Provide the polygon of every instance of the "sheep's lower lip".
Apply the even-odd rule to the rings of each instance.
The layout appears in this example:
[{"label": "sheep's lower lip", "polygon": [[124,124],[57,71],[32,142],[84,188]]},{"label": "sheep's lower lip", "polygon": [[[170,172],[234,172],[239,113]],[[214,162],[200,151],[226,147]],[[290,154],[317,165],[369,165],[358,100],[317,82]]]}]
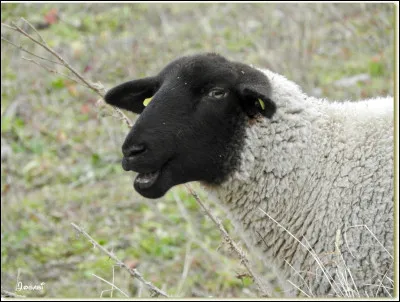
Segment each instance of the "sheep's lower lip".
[{"label": "sheep's lower lip", "polygon": [[160,170],[157,171],[149,173],[139,173],[135,179],[134,183],[138,188],[142,190],[150,188],[157,180],[160,174]]}]

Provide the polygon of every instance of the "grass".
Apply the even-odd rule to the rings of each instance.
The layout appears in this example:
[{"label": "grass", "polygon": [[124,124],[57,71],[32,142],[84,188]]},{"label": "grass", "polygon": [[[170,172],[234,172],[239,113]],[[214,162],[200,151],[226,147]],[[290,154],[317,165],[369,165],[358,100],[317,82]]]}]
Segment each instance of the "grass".
[{"label": "grass", "polygon": [[[1,246],[2,288],[13,291],[18,280],[26,284],[46,283],[43,291],[18,291],[21,295],[63,298],[95,298],[110,287],[92,274],[110,281],[113,277],[113,263],[73,231],[70,222],[77,223],[106,248],[111,249],[125,262],[138,267],[145,277],[173,295],[178,294],[187,297],[256,297],[257,291],[251,280],[236,277],[244,270],[226,247],[219,248],[221,241],[220,233],[202,213],[195,201],[182,186],[175,187],[163,198],[156,201],[147,200],[136,194],[132,187],[132,177],[120,167],[121,145],[128,130],[124,124],[111,116],[109,111],[98,111],[95,105],[98,97],[85,88],[21,59],[21,55],[28,56],[2,41],[1,52],[1,220],[2,242]],[[179,4],[70,4],[2,3],[1,18],[5,24],[24,17],[37,26],[56,9],[61,19],[40,32],[52,47],[88,78],[102,83],[108,88],[127,80],[155,74],[169,61],[181,55],[209,51],[216,51],[232,59],[269,68],[298,83],[308,94],[339,100],[393,94],[394,38],[394,6],[390,4],[278,4],[215,3]],[[115,284],[132,297],[149,295],[124,272],[115,267]],[[2,28],[2,36],[43,56],[47,54],[9,30]],[[282,287],[268,268],[256,265],[279,297]],[[368,74],[368,79],[347,87],[338,87],[336,82],[360,74]],[[212,203],[215,212],[221,217],[225,217],[220,208]],[[232,225],[225,219],[224,226],[235,235]],[[116,289],[113,297],[124,297]],[[198,188],[203,200],[208,197]],[[110,292],[104,292],[102,297],[110,296]]]}]

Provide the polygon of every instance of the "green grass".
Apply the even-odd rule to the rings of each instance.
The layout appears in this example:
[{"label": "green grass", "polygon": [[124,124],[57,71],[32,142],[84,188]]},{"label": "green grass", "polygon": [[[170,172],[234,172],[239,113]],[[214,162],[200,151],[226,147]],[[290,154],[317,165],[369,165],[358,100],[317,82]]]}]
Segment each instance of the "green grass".
[{"label": "green grass", "polygon": [[[136,263],[146,279],[165,289],[172,295],[178,294],[188,297],[256,297],[256,286],[247,278],[236,278],[244,269],[221,242],[220,234],[183,187],[178,186],[159,200],[147,200],[136,194],[132,187],[132,176],[121,169],[121,146],[128,129],[107,110],[99,111],[96,106],[97,96],[85,88],[21,59],[25,54],[2,41],[1,72],[1,121],[2,159],[1,175],[2,223],[1,266],[2,288],[14,292],[19,271],[19,280],[26,284],[46,283],[43,291],[22,291],[17,294],[61,298],[97,298],[109,286],[91,275],[95,274],[112,281],[114,263],[75,232],[69,223],[77,223],[99,242],[127,263]],[[99,81],[109,88],[123,81],[155,74],[169,61],[181,55],[209,51],[216,51],[232,59],[272,69],[297,82],[307,93],[338,100],[363,98],[393,93],[394,35],[394,7],[390,4],[252,4],[227,3],[178,4],[2,4],[1,19],[6,24],[24,17],[34,24],[42,23],[45,15],[54,7],[60,12],[61,20],[40,32],[44,39],[78,70],[94,81]],[[115,284],[134,298],[140,293],[139,286],[121,268],[115,268]],[[49,56],[46,52],[9,30],[2,28],[2,36],[42,56]],[[334,81],[364,73],[371,79],[349,87],[336,87]],[[254,260],[259,271],[276,291],[277,296],[282,289],[270,270]],[[182,278],[186,258],[191,260],[186,278]],[[239,240],[228,220],[224,220],[224,226]],[[219,207],[210,203],[219,217],[226,217]],[[197,187],[204,200],[208,197]],[[114,298],[123,296],[114,290]],[[181,211],[179,201],[187,213]]]}]

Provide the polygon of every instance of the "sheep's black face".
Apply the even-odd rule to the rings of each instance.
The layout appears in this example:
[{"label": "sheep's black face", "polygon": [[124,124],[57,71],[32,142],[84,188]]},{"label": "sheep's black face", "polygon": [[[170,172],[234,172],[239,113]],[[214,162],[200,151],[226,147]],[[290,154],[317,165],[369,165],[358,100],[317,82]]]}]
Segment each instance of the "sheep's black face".
[{"label": "sheep's black face", "polygon": [[[244,133],[245,120],[260,114],[268,118],[275,113],[275,105],[269,98],[270,90],[268,81],[264,74],[244,64],[231,62],[216,54],[205,54],[177,59],[168,65],[156,76],[124,83],[110,90],[105,96],[105,100],[112,105],[141,114],[122,146],[123,157],[122,165],[125,170],[131,170],[139,173],[134,182],[135,189],[146,198],[157,198],[163,196],[172,186],[191,181],[202,181],[212,184],[219,184],[237,165]],[[143,100],[153,97],[146,108],[143,104]]]}]

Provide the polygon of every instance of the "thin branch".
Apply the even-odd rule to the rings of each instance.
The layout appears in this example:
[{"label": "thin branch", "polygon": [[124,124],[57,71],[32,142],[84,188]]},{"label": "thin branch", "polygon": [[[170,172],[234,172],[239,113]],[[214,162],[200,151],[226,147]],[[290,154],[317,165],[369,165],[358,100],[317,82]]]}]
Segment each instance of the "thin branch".
[{"label": "thin branch", "polygon": [[185,282],[187,278],[189,271],[193,258],[190,254],[191,251],[192,241],[189,241],[186,246],[186,250],[185,257],[184,265],[180,282],[179,283],[178,288],[176,292],[178,297],[181,296],[181,292],[183,288]]},{"label": "thin branch", "polygon": [[[126,297],[129,298],[129,295],[124,292],[124,291],[119,288],[114,284],[93,273],[90,274],[102,281],[112,286],[112,289],[107,291],[111,291],[115,288],[116,289]],[[112,294],[111,292],[111,296],[112,298]]]},{"label": "thin branch", "polygon": [[16,30],[17,30],[17,28],[13,26],[7,25],[9,24],[1,23],[1,25],[9,29]]},{"label": "thin branch", "polygon": [[47,42],[44,39],[34,26],[28,21],[25,18],[21,17],[20,19],[24,22],[28,24],[31,28],[39,37],[43,43],[47,46],[48,46]]},{"label": "thin branch", "polygon": [[133,126],[131,122],[125,114],[118,108],[114,106],[111,107],[117,112],[120,117],[120,119],[124,121],[126,125],[130,128],[134,127]]},{"label": "thin branch", "polygon": [[230,236],[223,226],[221,221],[217,217],[213,215],[211,211],[202,201],[189,185],[185,185],[190,194],[194,197],[198,204],[202,207],[206,214],[213,222],[217,227],[225,240],[233,251],[235,252],[246,269],[253,279],[263,297],[270,297],[271,295],[267,289],[266,285],[262,281],[253,270],[251,266],[249,261],[244,253],[240,248]]},{"label": "thin branch", "polygon": [[101,251],[107,255],[117,263],[117,265],[127,270],[130,275],[138,280],[147,286],[151,293],[155,296],[160,296],[169,297],[167,293],[158,288],[150,282],[144,279],[142,275],[134,268],[130,268],[124,263],[120,260],[113,254],[115,253],[110,252],[102,246],[96,241],[87,233],[81,228],[77,225],[73,223],[70,224],[80,233],[86,237],[89,241],[91,243]]},{"label": "thin branch", "polygon": [[87,84],[82,83],[71,77],[63,73],[57,71],[32,59],[24,57],[21,58],[32,63],[46,70],[46,71],[60,75],[74,82],[87,88],[91,88],[85,85]]},{"label": "thin branch", "polygon": [[49,52],[54,56],[68,69],[84,83],[91,89],[101,96],[103,96],[102,91],[100,91],[98,87],[95,86],[91,83],[85,78],[77,71],[54,50],[46,44],[43,43],[33,37],[29,34],[27,33],[20,27],[15,23],[11,23],[13,24],[15,28],[14,30],[20,33],[29,39]]},{"label": "thin branch", "polygon": [[59,62],[48,59],[35,54],[29,51],[22,47],[22,45],[17,45],[9,40],[1,36],[1,40],[2,40],[25,52],[29,54],[42,60],[43,60],[56,64],[64,66],[63,65],[63,64]]},{"label": "thin branch", "polygon": [[192,223],[193,225],[192,220],[189,214],[185,208],[180,197],[173,190],[172,193],[177,204],[179,210],[183,218],[184,218],[187,223],[187,228],[189,235],[189,236],[194,243],[206,253],[218,262],[221,259],[219,258],[220,254],[216,252],[218,251],[214,251],[214,249],[210,249],[208,245],[206,245],[203,241],[198,239],[199,235],[197,231],[193,228]]},{"label": "thin branch", "polygon": [[[112,269],[113,273],[112,284],[115,284],[115,267],[114,265]],[[112,286],[110,296],[112,299],[113,295],[113,289],[114,289]]]},{"label": "thin branch", "polygon": [[[103,98],[106,90],[102,84],[98,83],[92,83],[84,77],[76,70],[54,50],[46,43],[41,35],[37,31],[31,23],[26,20],[22,18],[22,20],[28,24],[38,34],[40,38],[43,42],[40,41],[32,36],[26,32],[20,27],[16,23],[12,23],[13,26],[3,23],[0,24],[7,28],[15,31],[23,35],[32,41],[36,44],[40,46],[50,53],[59,60],[62,65],[69,70],[83,83],[90,89],[92,90]],[[113,106],[112,107],[117,113],[124,122],[131,128],[132,124],[126,115],[119,109]]]}]

